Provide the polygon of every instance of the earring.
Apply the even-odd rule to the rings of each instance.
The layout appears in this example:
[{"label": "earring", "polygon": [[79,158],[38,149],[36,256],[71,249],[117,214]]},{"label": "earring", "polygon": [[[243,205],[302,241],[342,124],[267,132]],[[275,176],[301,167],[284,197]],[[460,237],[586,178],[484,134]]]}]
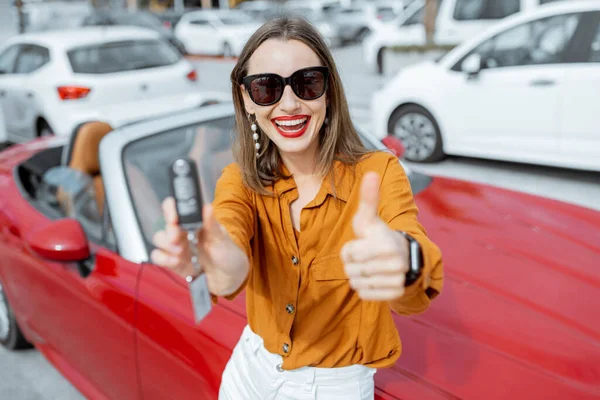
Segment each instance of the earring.
[{"label": "earring", "polygon": [[258,159],[259,155],[259,151],[261,146],[259,142],[258,143],[259,135],[257,131],[258,131],[258,127],[255,119],[255,121],[251,123],[251,129],[253,132],[253,139],[255,143],[255,148],[256,152],[255,154]]}]

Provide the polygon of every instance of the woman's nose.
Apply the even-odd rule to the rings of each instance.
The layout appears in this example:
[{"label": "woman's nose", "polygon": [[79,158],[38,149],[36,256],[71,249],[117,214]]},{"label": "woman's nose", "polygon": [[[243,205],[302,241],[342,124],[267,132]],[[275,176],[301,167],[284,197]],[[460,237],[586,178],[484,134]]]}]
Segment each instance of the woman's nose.
[{"label": "woman's nose", "polygon": [[287,85],[284,89],[280,105],[281,110],[287,113],[292,113],[296,111],[300,108],[300,103],[298,98],[289,85]]}]

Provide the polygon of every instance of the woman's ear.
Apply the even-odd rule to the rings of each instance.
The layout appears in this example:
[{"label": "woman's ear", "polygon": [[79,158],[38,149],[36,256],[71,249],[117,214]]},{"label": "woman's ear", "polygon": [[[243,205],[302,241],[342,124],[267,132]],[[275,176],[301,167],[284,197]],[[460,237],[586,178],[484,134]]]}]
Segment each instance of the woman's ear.
[{"label": "woman's ear", "polygon": [[246,90],[245,91],[245,87],[243,84],[239,86],[242,96],[244,102],[244,106],[247,114],[255,114],[254,103],[250,98]]}]

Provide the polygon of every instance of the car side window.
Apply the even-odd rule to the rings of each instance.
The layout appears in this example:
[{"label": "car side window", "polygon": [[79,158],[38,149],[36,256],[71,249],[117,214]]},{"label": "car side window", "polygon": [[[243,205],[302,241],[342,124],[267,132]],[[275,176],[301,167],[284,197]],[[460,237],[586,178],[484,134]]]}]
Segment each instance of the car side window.
[{"label": "car side window", "polygon": [[425,11],[425,7],[421,7],[421,8],[406,20],[405,21],[402,25],[403,26],[407,26],[421,24],[423,23]]},{"label": "car side window", "polygon": [[453,17],[456,21],[477,20],[502,19],[521,10],[520,0],[457,0],[455,6]]},{"label": "car side window", "polygon": [[14,72],[14,68],[15,62],[19,53],[20,45],[16,44],[18,45],[13,45],[4,50],[0,56],[0,73],[9,74]]},{"label": "car side window", "polygon": [[205,26],[209,25],[209,22],[207,20],[197,19],[193,19],[195,20],[191,20],[190,23],[192,25],[201,26]]},{"label": "car side window", "polygon": [[589,62],[600,62],[600,22],[597,26],[595,34],[591,44],[590,51],[588,59]]},{"label": "car side window", "polygon": [[482,68],[489,69],[507,67],[561,63],[563,59],[563,55],[574,34],[580,20],[581,14],[566,14],[546,18],[534,21],[511,28],[482,43],[456,64],[452,69],[460,72],[460,65],[465,58],[474,53],[482,56]]},{"label": "car side window", "polygon": [[28,45],[23,48],[19,54],[16,62],[14,72],[20,74],[27,74],[33,72],[49,62],[50,59],[49,50],[45,47],[34,45]]}]

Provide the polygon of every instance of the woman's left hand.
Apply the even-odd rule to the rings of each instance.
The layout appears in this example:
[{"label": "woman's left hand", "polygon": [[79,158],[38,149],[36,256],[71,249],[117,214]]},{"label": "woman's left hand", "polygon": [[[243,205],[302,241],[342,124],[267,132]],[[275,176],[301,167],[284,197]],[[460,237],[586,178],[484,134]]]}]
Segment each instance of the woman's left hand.
[{"label": "woman's left hand", "polygon": [[402,234],[389,228],[387,224],[379,218],[377,211],[379,203],[379,174],[371,172],[364,175],[360,190],[360,203],[353,220],[353,227],[357,238],[345,244],[341,252],[341,256],[352,287],[363,300],[389,301],[398,299],[404,295],[405,276],[409,269],[409,242]]}]

